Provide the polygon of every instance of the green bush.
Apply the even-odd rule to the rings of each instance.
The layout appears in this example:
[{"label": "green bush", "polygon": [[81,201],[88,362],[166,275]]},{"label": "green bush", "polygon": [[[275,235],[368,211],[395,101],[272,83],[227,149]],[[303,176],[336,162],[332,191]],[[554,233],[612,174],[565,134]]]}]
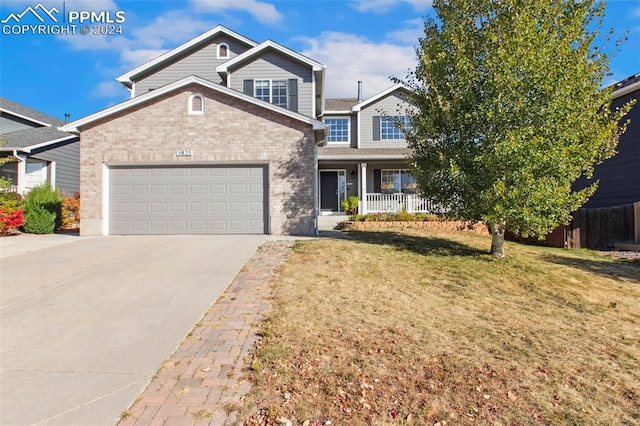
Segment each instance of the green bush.
[{"label": "green bush", "polygon": [[0,193],[0,207],[9,210],[14,211],[18,209],[22,205],[23,201],[23,197],[16,192],[2,191]]},{"label": "green bush", "polygon": [[25,224],[23,228],[26,233],[45,234],[52,233],[60,226],[62,215],[62,202],[63,198],[60,192],[51,188],[49,184],[35,187],[26,197],[23,203]]},{"label": "green bush", "polygon": [[357,212],[359,201],[358,197],[354,196],[351,196],[341,201],[341,206],[343,211],[347,214],[352,215],[357,213]]}]

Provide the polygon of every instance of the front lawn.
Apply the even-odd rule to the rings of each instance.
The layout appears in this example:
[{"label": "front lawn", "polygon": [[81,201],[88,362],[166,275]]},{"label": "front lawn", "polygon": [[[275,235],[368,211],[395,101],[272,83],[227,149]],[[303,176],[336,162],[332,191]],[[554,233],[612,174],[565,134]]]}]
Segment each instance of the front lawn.
[{"label": "front lawn", "polygon": [[490,237],[461,232],[425,230],[350,232],[351,240],[321,239],[297,243],[290,259],[280,270],[274,282],[275,299],[267,321],[262,326],[263,340],[250,363],[253,388],[243,403],[244,424],[276,424],[287,419],[294,424],[391,424],[441,425],[494,424],[514,425],[547,424],[567,425],[616,424],[640,424],[640,262],[604,257],[592,252],[544,248],[506,243],[507,259],[497,259],[487,254]]}]

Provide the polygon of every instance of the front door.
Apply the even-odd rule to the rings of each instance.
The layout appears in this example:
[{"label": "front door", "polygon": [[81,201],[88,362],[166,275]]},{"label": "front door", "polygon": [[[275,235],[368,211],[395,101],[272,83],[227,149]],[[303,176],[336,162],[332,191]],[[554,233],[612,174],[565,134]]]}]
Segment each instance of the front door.
[{"label": "front door", "polygon": [[338,171],[321,171],[320,174],[321,206],[321,210],[338,211],[339,205]]}]

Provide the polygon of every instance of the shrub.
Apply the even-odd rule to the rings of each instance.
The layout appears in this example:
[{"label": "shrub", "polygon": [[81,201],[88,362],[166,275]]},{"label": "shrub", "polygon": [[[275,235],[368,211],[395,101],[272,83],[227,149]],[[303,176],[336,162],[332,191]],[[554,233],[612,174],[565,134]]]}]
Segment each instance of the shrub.
[{"label": "shrub", "polygon": [[42,186],[36,187],[27,195],[24,201],[24,215],[25,219],[24,232],[39,234],[53,233],[59,227],[62,216],[62,196],[58,190],[51,189],[51,185],[47,184]]},{"label": "shrub", "polygon": [[10,230],[17,228],[23,225],[25,221],[24,220],[23,211],[19,209],[11,210],[0,207],[0,235],[4,235],[8,234]]},{"label": "shrub", "polygon": [[23,201],[23,197],[16,192],[0,192],[0,207],[1,207],[7,210],[16,210],[22,205]]},{"label": "shrub", "polygon": [[352,215],[357,213],[359,201],[358,197],[354,196],[351,196],[341,201],[341,206],[344,212],[348,214],[348,215]]},{"label": "shrub", "polygon": [[70,229],[75,228],[79,226],[80,212],[80,196],[81,195],[77,194],[72,197],[64,197],[62,203],[62,209],[61,228],[66,229]]}]

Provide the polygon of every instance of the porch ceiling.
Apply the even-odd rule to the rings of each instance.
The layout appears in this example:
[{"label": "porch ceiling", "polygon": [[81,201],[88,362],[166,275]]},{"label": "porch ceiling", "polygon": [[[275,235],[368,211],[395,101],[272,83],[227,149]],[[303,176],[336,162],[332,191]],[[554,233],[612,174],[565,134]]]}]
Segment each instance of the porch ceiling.
[{"label": "porch ceiling", "polygon": [[407,148],[390,148],[386,149],[380,148],[364,148],[334,147],[318,147],[318,160],[350,160],[354,161],[363,160],[391,160],[404,159],[411,154],[411,150]]}]

